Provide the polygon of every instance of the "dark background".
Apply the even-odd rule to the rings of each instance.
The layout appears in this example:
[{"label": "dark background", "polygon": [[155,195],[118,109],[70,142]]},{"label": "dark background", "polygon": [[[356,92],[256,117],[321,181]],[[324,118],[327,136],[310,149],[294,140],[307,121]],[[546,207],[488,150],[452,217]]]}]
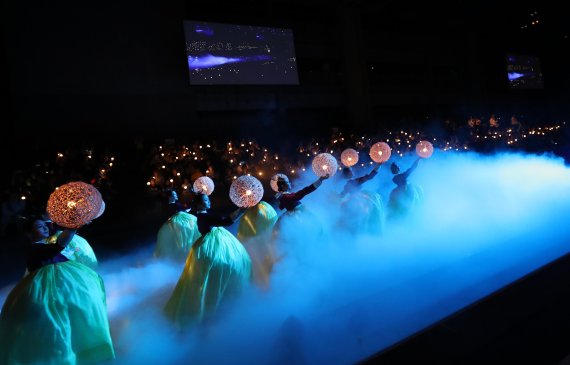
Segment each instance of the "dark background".
[{"label": "dark background", "polygon": [[[491,2],[311,1],[267,0],[201,2],[184,0],[103,3],[3,1],[0,71],[2,127],[0,154],[8,167],[47,145],[90,142],[131,145],[134,139],[175,138],[181,140],[251,136],[268,144],[330,132],[331,126],[365,131],[389,125],[421,122],[430,118],[464,117],[495,113],[524,114],[546,121],[567,116],[569,105],[569,27],[562,10],[545,2],[528,3],[511,1]],[[289,28],[293,29],[301,86],[190,86],[186,62],[183,19]],[[507,53],[539,57],[544,77],[544,90],[512,90],[508,88],[505,57]],[[539,25],[529,26],[533,19],[540,19]]]}]

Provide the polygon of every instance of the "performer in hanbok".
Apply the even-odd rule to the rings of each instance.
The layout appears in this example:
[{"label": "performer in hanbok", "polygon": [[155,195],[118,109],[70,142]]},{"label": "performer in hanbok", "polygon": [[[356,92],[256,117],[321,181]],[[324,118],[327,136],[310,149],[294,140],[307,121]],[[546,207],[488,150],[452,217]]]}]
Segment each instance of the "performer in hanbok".
[{"label": "performer in hanbok", "polygon": [[349,180],[347,181],[341,194],[342,199],[340,204],[341,212],[339,225],[352,232],[373,233],[381,233],[383,229],[385,217],[384,209],[382,199],[380,195],[374,191],[362,189],[362,185],[368,181],[372,180],[377,174],[380,164],[376,164],[370,173],[358,178],[354,178],[352,172],[346,173],[343,170],[343,175],[349,176]]},{"label": "performer in hanbok", "polygon": [[292,187],[289,179],[285,176],[279,178],[277,183],[280,194],[278,195],[279,205],[279,209],[287,211],[284,215],[288,213],[291,214],[294,212],[298,212],[302,210],[302,206],[301,201],[305,196],[315,191],[321,185],[324,180],[328,179],[328,175],[321,177],[316,181],[312,184],[296,192],[291,192]]},{"label": "performer in hanbok", "polygon": [[249,281],[251,277],[251,260],[242,244],[228,231],[224,227],[231,226],[243,213],[244,209],[238,209],[229,216],[219,216],[209,213],[210,201],[207,195],[199,194],[196,199],[196,212],[198,229],[202,236],[194,243],[188,255],[184,269],[173,293],[167,303],[165,309],[166,315],[174,321],[179,328],[183,328],[193,323],[198,323],[208,318],[215,313],[219,306],[232,296],[240,292]]},{"label": "performer in hanbok", "polygon": [[277,258],[274,243],[270,236],[278,216],[274,208],[268,203],[262,201],[254,206],[246,209],[245,214],[241,217],[238,228],[237,238],[245,247],[252,261],[252,273],[254,282],[263,289],[269,288],[269,278]]},{"label": "performer in hanbok", "polygon": [[376,164],[371,172],[358,178],[354,178],[354,175],[351,169],[347,167],[343,169],[343,177],[347,178],[348,180],[345,185],[342,192],[341,191],[341,196],[344,196],[350,193],[360,190],[362,185],[366,182],[371,180],[377,175],[380,164]]},{"label": "performer in hanbok", "polygon": [[391,171],[394,176],[392,180],[397,186],[391,192],[388,205],[388,218],[395,218],[404,217],[415,209],[421,201],[423,194],[421,187],[413,184],[409,184],[407,180],[411,173],[416,169],[421,158],[417,158],[410,168],[408,168],[405,172],[401,173],[398,165],[394,163],[391,164]]},{"label": "performer in hanbok", "polygon": [[75,236],[76,230],[65,230],[59,234],[54,244],[48,244],[46,237],[50,232],[42,219],[32,219],[25,225],[31,241],[27,264],[28,274],[18,283],[8,296],[0,314],[0,364],[95,364],[115,358],[108,322],[104,284],[100,276],[90,268],[80,262],[69,260],[67,251],[74,250],[68,246]]},{"label": "performer in hanbok", "polygon": [[[320,249],[313,245],[307,246],[304,242],[313,242],[321,240],[324,233],[324,229],[323,222],[311,210],[306,208],[301,202],[302,199],[316,190],[330,176],[326,175],[321,177],[312,184],[296,192],[291,191],[292,187],[290,181],[286,176],[280,177],[277,183],[279,191],[279,208],[286,211],[278,218],[273,231],[273,240],[277,248],[276,259],[277,261],[286,255],[293,253],[299,253],[303,250],[312,249]],[[297,256],[297,259],[304,260],[303,257]]]}]

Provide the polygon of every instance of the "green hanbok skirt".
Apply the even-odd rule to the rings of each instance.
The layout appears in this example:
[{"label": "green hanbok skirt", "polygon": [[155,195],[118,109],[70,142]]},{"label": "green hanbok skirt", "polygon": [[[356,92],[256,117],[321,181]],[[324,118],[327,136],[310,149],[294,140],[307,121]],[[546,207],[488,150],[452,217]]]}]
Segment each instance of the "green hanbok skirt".
[{"label": "green hanbok skirt", "polygon": [[211,316],[221,304],[234,295],[240,292],[249,281],[251,276],[251,260],[243,245],[228,231],[222,227],[213,227],[210,232],[203,236],[193,245],[187,258],[185,266],[173,293],[167,303],[165,309],[166,315],[174,321],[179,328],[183,328],[192,323],[198,323]]},{"label": "green hanbok skirt", "polygon": [[114,350],[109,327],[104,284],[100,276],[90,268],[76,261],[67,261],[60,263],[47,265],[29,274],[20,281],[7,297],[0,315],[0,364],[28,364],[47,365],[94,364],[114,358]]}]

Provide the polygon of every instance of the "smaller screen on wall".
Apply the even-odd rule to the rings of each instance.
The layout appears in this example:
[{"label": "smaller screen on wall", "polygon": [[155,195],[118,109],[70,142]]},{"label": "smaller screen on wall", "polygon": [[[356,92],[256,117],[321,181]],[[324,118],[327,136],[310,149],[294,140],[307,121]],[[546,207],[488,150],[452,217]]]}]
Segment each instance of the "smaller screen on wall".
[{"label": "smaller screen on wall", "polygon": [[535,57],[515,55],[507,55],[507,71],[509,87],[512,89],[543,89],[543,83],[542,72],[541,72],[539,59]]}]

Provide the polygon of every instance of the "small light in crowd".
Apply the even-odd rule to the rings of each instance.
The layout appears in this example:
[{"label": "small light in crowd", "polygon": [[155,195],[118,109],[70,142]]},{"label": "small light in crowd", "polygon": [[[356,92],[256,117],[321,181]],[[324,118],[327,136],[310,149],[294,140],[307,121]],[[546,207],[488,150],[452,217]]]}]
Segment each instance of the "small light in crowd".
[{"label": "small light in crowd", "polygon": [[88,158],[91,159],[93,157],[90,155],[88,155]]},{"label": "small light in crowd", "polygon": [[184,185],[183,188],[185,190],[187,190],[188,186],[186,185]]},{"label": "small light in crowd", "polygon": [[262,172],[258,172],[258,175],[261,176],[264,174]]},{"label": "small light in crowd", "polygon": [[113,165],[113,163],[109,163],[109,166],[112,167]]},{"label": "small light in crowd", "polygon": [[101,169],[101,173],[105,173],[105,170],[103,169]]},{"label": "small light in crowd", "polygon": [[161,165],[163,166],[160,168],[165,169],[165,165]]},{"label": "small light in crowd", "polygon": [[150,181],[145,184],[148,186],[150,186],[151,185]]},{"label": "small light in crowd", "polygon": [[26,197],[25,196],[21,196],[21,200],[26,200]]},{"label": "small light in crowd", "polygon": [[179,172],[175,175],[180,176],[181,174]]}]

